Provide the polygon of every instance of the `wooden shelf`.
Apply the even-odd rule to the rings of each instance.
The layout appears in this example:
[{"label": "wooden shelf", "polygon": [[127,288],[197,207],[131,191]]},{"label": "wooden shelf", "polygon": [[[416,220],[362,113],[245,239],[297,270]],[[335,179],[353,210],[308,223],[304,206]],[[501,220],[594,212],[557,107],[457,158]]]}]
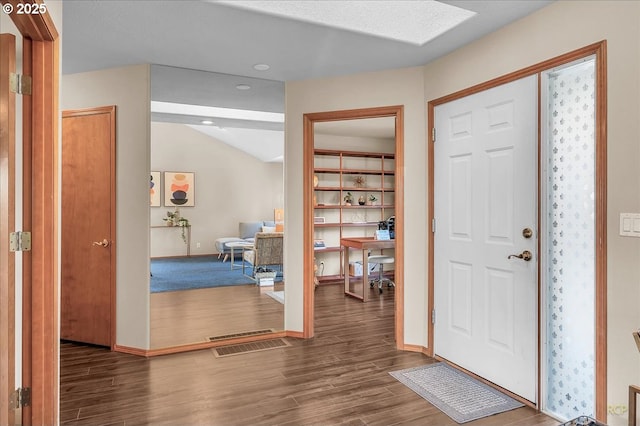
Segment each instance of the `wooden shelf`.
[{"label": "wooden shelf", "polygon": [[377,188],[349,187],[345,186],[339,187],[331,186],[324,186],[322,187],[315,187],[314,190],[317,191],[338,191],[361,192],[395,192],[395,188]]},{"label": "wooden shelf", "polygon": [[[315,149],[314,170],[315,178],[314,197],[320,202],[314,206],[314,216],[326,217],[327,223],[314,223],[316,238],[334,242],[341,239],[346,235],[371,236],[381,220],[385,220],[395,212],[395,157],[394,153]],[[316,255],[323,252],[328,253],[328,257],[322,256],[326,264],[331,264],[331,270],[326,271],[330,275],[318,276],[320,282],[344,282],[343,267],[344,249],[340,247],[328,247],[314,250]],[[378,198],[374,205],[361,205],[356,201],[363,195],[366,199],[372,194]],[[355,202],[347,207],[342,201],[347,192],[351,193]],[[363,185],[357,185],[355,176],[364,176]],[[339,264],[339,269],[334,265]]]},{"label": "wooden shelf", "polygon": [[381,157],[391,159],[395,159],[395,154],[393,153],[376,152],[364,151],[347,151],[341,150],[319,149],[314,149],[314,155],[335,156],[359,157],[372,158],[379,158]]}]

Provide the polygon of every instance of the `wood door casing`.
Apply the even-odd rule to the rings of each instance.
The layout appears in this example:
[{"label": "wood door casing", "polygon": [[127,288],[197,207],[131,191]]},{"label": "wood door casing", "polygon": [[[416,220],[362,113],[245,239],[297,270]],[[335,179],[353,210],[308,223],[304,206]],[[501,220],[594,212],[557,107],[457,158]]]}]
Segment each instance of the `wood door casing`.
[{"label": "wood door casing", "polygon": [[63,112],[62,127],[62,200],[61,237],[62,241],[61,272],[61,338],[69,340],[112,347],[115,343],[113,338],[115,323],[115,268],[114,231],[115,196],[115,106]]},{"label": "wood door casing", "polygon": [[[16,37],[12,34],[0,34],[0,215],[0,401],[5,405],[9,399],[9,394],[15,387],[15,269],[14,254],[9,251],[9,233],[14,231],[15,211],[15,116],[15,94],[9,89],[9,74],[16,72]],[[0,424],[15,424],[16,420],[14,409],[0,410]]]}]

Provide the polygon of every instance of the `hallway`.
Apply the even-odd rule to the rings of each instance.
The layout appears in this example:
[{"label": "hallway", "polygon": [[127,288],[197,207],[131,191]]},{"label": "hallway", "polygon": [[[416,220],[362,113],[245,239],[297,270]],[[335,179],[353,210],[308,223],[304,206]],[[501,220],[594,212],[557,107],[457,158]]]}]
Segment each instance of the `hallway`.
[{"label": "hallway", "polygon": [[[395,351],[393,340],[393,291],[385,291],[379,300],[364,304],[354,299],[343,296],[340,285],[320,286],[316,292],[316,338],[307,341],[288,339],[290,347],[221,358],[216,358],[210,349],[149,359],[64,342],[61,346],[61,423],[67,425],[276,425],[330,425],[334,424],[367,425],[416,424],[437,426],[456,425],[454,421],[390,376],[388,372],[434,362],[425,356],[417,353]],[[534,425],[555,426],[558,422],[527,407],[468,423],[474,426]]]}]

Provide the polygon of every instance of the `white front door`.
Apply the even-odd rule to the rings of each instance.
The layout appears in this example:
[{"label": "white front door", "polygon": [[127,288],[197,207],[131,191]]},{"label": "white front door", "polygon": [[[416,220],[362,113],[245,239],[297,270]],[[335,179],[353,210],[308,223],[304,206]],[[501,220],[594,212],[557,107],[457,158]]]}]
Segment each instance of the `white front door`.
[{"label": "white front door", "polygon": [[[434,284],[435,298],[434,353],[530,401],[536,402],[537,364],[537,180],[537,76],[532,76],[435,107],[436,139],[434,149],[435,179],[434,183],[435,217]],[[524,253],[524,258],[513,257]],[[528,252],[533,257],[526,261]]]}]

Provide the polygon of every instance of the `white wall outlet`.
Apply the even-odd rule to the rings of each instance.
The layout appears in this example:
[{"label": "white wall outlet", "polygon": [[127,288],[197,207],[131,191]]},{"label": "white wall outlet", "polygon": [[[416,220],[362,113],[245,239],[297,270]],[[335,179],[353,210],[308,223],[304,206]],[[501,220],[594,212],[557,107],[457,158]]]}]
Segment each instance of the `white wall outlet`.
[{"label": "white wall outlet", "polygon": [[199,242],[196,243],[196,248],[201,248],[201,243]]}]

